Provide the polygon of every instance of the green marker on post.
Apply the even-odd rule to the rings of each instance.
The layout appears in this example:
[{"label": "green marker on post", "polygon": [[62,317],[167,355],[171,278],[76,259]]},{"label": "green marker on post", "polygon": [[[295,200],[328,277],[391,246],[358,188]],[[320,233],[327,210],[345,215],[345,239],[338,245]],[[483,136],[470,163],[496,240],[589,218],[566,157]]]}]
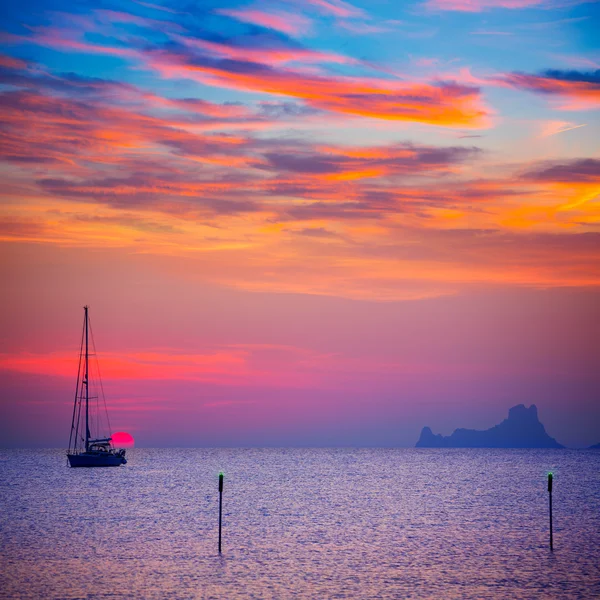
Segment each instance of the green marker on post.
[{"label": "green marker on post", "polygon": [[553,550],[553,522],[552,499],[553,477],[553,472],[548,472],[548,482],[549,504],[549,514],[550,536],[550,547],[551,553]]},{"label": "green marker on post", "polygon": [[219,555],[221,552],[221,546],[222,546],[221,542],[222,536],[221,537],[222,519],[222,502],[223,484],[223,480],[224,476],[222,471],[219,474],[219,520],[218,549]]}]

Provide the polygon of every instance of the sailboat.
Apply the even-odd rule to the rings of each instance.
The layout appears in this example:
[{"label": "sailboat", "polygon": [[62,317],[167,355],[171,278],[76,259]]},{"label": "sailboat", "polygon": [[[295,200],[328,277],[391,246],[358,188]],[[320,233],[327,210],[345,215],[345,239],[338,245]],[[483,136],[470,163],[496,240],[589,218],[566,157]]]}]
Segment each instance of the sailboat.
[{"label": "sailboat", "polygon": [[[89,319],[88,306],[84,306],[84,322],[80,348],[78,373],[69,444],[67,455],[70,467],[102,467],[119,466],[127,463],[124,449],[117,449],[113,447],[110,435],[110,425],[96,355],[94,342]],[[96,359],[90,366],[90,355]],[[103,412],[100,406],[100,396],[103,403]],[[90,354],[90,339],[93,352]],[[95,390],[90,384],[97,384]]]}]

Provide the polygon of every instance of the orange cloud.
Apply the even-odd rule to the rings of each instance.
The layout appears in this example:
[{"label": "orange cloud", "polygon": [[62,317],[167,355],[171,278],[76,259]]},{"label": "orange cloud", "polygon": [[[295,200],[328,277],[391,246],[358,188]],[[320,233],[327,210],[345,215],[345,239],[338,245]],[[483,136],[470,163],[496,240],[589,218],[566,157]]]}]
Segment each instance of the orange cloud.
[{"label": "orange cloud", "polygon": [[194,60],[183,55],[165,51],[148,56],[148,64],[167,77],[187,77],[207,84],[288,96],[300,99],[313,107],[334,112],[381,119],[418,122],[442,126],[481,127],[486,125],[487,112],[481,101],[479,89],[468,86],[442,82],[435,84],[395,82],[381,79],[349,77],[344,78],[312,74],[296,70],[271,67],[249,63],[247,68],[228,69],[227,65],[213,60]]},{"label": "orange cloud", "polygon": [[[301,100],[311,107],[332,112],[381,119],[424,123],[446,127],[485,127],[488,123],[488,112],[483,104],[479,88],[470,85],[447,82],[426,83],[401,81],[378,78],[333,76],[305,68],[287,68],[279,65],[292,61],[342,62],[349,63],[356,61],[340,55],[293,48],[249,48],[188,37],[174,36],[182,45],[178,48],[166,47],[147,50],[96,45],[61,36],[59,32],[49,29],[40,29],[30,41],[59,49],[101,53],[135,59],[143,62],[164,76],[193,79],[208,85],[287,96]],[[219,55],[231,58],[234,62],[219,59]]]},{"label": "orange cloud", "polygon": [[[232,374],[244,369],[244,359],[240,351],[236,354],[219,352],[211,354],[173,354],[154,352],[123,353],[102,353],[102,374],[107,379],[205,379],[224,373]],[[0,367],[21,372],[63,377],[72,377],[76,371],[76,357],[71,354],[57,352],[49,354],[41,355],[36,354],[0,355]]]},{"label": "orange cloud", "polygon": [[[0,239],[65,247],[115,248],[150,255],[155,262],[178,256],[187,274],[218,285],[254,290],[323,294],[382,300],[430,297],[477,285],[555,286],[568,285],[598,285],[597,229],[600,222],[596,160],[534,162],[516,174],[514,166],[493,165],[494,179],[486,175],[485,153],[469,146],[435,146],[404,143],[372,145],[310,142],[304,137],[252,135],[247,124],[269,124],[292,114],[303,120],[306,108],[292,102],[251,105],[213,103],[197,99],[171,98],[127,84],[71,75],[56,76],[27,69],[18,75],[19,89],[6,88],[0,95],[1,153],[7,164],[1,194],[6,200],[0,212]],[[397,82],[389,79],[329,76],[324,73],[247,63],[206,57],[206,47],[198,55],[174,44],[170,51],[155,49],[139,56],[169,68],[182,69],[183,76],[229,78],[226,85],[267,88],[279,95],[289,95],[314,106],[330,106],[339,116],[353,110],[378,112],[379,118],[396,118],[391,100],[399,101],[407,94],[400,118],[435,121],[435,111],[449,110],[463,97],[479,101],[475,86]],[[113,374],[145,376],[148,362],[156,365],[160,358],[130,355],[113,366]],[[187,369],[204,378],[203,369],[218,369],[180,357],[160,372],[183,378]],[[236,366],[242,374],[250,359],[234,352],[234,359],[247,362]],[[240,128],[226,134],[220,125]],[[433,91],[442,97],[427,101]],[[552,132],[565,130],[563,121]]]},{"label": "orange cloud", "polygon": [[[321,386],[332,369],[345,371],[344,362],[334,357],[324,357],[312,351],[285,347],[274,349],[262,346],[237,346],[203,354],[192,354],[175,350],[142,352],[101,352],[99,358],[102,376],[105,383],[126,380],[166,381],[171,380],[200,382],[231,386],[246,386],[303,388],[314,386],[318,379]],[[21,373],[33,373],[47,376],[73,378],[77,372],[77,356],[72,353],[52,352],[44,354],[25,353],[9,354],[0,354],[0,368]],[[90,380],[95,383],[98,374],[97,367],[94,361],[90,367]],[[117,405],[129,405],[131,401],[116,401]]]}]

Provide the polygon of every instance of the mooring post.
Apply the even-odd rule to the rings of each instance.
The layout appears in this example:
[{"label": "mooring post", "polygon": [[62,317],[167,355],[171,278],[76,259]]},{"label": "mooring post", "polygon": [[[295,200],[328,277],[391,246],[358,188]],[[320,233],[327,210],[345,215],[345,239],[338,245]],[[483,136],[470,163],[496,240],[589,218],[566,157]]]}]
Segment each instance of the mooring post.
[{"label": "mooring post", "polygon": [[222,537],[221,533],[222,527],[222,505],[223,483],[223,474],[221,471],[219,474],[219,523],[218,546],[218,550],[219,554],[221,553],[222,541]]},{"label": "mooring post", "polygon": [[553,551],[553,521],[552,498],[553,475],[550,471],[548,474],[548,482],[549,504],[549,515],[550,537],[550,550]]}]

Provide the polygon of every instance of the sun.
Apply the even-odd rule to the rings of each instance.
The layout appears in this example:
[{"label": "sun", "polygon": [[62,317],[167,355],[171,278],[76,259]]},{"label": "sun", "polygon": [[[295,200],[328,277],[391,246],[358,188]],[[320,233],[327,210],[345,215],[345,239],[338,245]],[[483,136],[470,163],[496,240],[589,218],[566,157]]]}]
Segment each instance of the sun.
[{"label": "sun", "polygon": [[116,432],[111,435],[112,442],[115,447],[122,448],[128,448],[134,446],[134,439],[132,435],[126,432]]}]

